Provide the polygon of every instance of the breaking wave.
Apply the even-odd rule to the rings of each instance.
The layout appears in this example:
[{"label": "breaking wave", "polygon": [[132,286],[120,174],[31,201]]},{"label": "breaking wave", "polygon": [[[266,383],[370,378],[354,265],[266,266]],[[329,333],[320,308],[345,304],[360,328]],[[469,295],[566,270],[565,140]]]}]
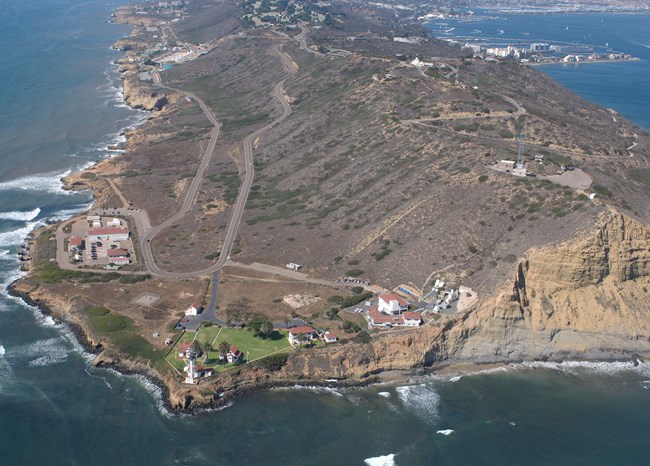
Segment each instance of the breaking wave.
[{"label": "breaking wave", "polygon": [[38,206],[36,208],[30,211],[1,212],[0,215],[0,220],[23,221],[30,221],[36,218],[40,214],[41,210]]},{"label": "breaking wave", "polygon": [[12,190],[16,191],[20,190],[31,191],[42,191],[59,194],[68,192],[62,189],[63,185],[61,179],[71,174],[73,170],[69,169],[64,172],[60,173],[39,174],[2,182],[0,182],[0,191],[8,191]]},{"label": "breaking wave", "polygon": [[438,418],[438,413],[440,400],[440,396],[430,384],[420,384],[418,385],[404,386],[396,387],[396,391],[400,400],[405,408],[429,424],[433,424]]},{"label": "breaking wave", "polygon": [[380,456],[376,457],[368,458],[364,460],[365,464],[369,466],[396,466],[395,458],[395,454],[390,454],[388,455]]},{"label": "breaking wave", "polygon": [[29,234],[40,222],[29,222],[26,226],[16,229],[5,232],[0,233],[0,247],[12,246],[16,246],[22,243]]}]

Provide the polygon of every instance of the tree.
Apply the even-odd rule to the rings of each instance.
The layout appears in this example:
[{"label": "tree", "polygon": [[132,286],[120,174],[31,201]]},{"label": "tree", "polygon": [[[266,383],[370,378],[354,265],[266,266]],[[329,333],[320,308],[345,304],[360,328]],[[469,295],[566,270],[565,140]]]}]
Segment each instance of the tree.
[{"label": "tree", "polygon": [[257,315],[256,315],[249,321],[248,325],[252,330],[253,331],[255,335],[256,334],[260,333],[260,331],[262,324],[267,320],[262,317],[263,316]]},{"label": "tree", "polygon": [[195,340],[192,345],[192,346],[194,350],[197,354],[197,356],[201,356],[203,353],[203,348],[200,342]]},{"label": "tree", "polygon": [[221,341],[218,346],[218,350],[220,355],[220,359],[224,362],[222,363],[225,364],[227,360],[227,355],[230,350],[230,346],[232,346],[226,341]]},{"label": "tree", "polygon": [[270,321],[266,320],[261,324],[260,329],[260,333],[264,335],[265,338],[267,338],[272,334],[273,330],[273,325]]},{"label": "tree", "polygon": [[206,354],[208,354],[213,350],[212,345],[210,342],[207,342],[203,344],[203,350],[204,350]]}]

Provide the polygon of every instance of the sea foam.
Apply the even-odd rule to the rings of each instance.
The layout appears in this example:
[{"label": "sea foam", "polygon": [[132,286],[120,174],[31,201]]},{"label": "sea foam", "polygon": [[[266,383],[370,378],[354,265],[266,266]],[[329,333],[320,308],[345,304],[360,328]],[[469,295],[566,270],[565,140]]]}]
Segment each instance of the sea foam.
[{"label": "sea foam", "polygon": [[421,385],[404,386],[396,387],[396,391],[400,400],[405,407],[414,414],[422,419],[426,422],[432,424],[438,419],[438,410],[440,401],[440,397],[433,387],[427,384],[419,384]]},{"label": "sea foam", "polygon": [[0,247],[15,246],[21,244],[27,236],[40,222],[29,222],[26,226],[16,229],[5,232],[0,233]]},{"label": "sea foam", "polygon": [[0,220],[23,221],[30,221],[37,217],[40,214],[41,210],[38,206],[36,208],[30,211],[22,211],[4,212],[0,212]]},{"label": "sea foam", "polygon": [[390,454],[388,455],[374,457],[365,459],[364,462],[369,466],[396,466],[395,458],[395,454]]}]

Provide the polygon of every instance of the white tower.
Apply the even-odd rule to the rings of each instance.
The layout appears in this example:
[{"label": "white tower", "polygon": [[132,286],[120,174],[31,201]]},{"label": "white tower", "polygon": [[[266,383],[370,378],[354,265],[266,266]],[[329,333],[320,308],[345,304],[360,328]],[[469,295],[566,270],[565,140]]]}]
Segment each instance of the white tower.
[{"label": "white tower", "polygon": [[188,358],[187,374],[184,382],[187,384],[196,384],[196,381],[194,365],[194,357],[192,356]]}]

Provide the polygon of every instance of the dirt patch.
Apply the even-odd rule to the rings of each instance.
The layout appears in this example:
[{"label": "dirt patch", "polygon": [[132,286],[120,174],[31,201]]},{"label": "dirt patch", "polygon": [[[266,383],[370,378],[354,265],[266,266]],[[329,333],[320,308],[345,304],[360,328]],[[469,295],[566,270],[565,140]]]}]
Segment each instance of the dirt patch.
[{"label": "dirt patch", "polygon": [[282,300],[283,302],[293,309],[299,309],[310,305],[317,302],[321,299],[319,296],[308,295],[298,294],[292,294],[283,297]]}]

